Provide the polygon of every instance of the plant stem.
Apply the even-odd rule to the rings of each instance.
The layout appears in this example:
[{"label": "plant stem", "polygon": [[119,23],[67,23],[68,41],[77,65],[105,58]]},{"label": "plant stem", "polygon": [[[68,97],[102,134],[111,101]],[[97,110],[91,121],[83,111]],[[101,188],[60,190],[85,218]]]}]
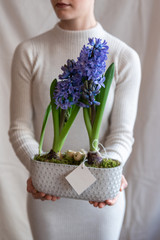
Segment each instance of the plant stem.
[{"label": "plant stem", "polygon": [[59,136],[55,139],[57,141],[54,141],[53,148],[52,147],[53,151],[58,152],[60,152],[64,144],[66,138],[68,134],[69,130],[77,115],[80,109],[80,107],[75,105],[72,110],[72,112],[68,120],[63,127],[60,133],[59,132]]},{"label": "plant stem", "polygon": [[[97,101],[101,102],[99,106],[96,106],[96,108],[95,117],[93,114],[94,121],[91,127],[88,127],[89,123],[88,116],[90,114],[85,114],[84,117],[87,129],[89,133],[90,147],[90,151],[96,151],[94,150],[98,148],[98,141],[93,141],[96,139],[98,140],[99,138],[100,129],[103,115],[107,99],[114,74],[114,63],[112,63],[107,70],[105,74],[105,80],[104,85],[105,83],[105,88],[101,88],[101,90],[99,94],[97,96]],[[91,117],[93,111],[91,106],[91,108]],[[93,142],[94,142],[94,146],[93,147]]]},{"label": "plant stem", "polygon": [[90,116],[89,111],[91,109],[87,108],[83,108],[83,112],[85,124],[86,126],[89,138],[89,143],[91,139],[92,127],[90,118],[89,114]]},{"label": "plant stem", "polygon": [[66,110],[61,109],[60,114],[60,122],[59,127],[59,131],[60,133],[62,129],[65,121],[65,116]]},{"label": "plant stem", "polygon": [[92,127],[93,127],[94,122],[96,114],[96,108],[94,104],[92,104],[91,107],[91,116],[90,116]]}]

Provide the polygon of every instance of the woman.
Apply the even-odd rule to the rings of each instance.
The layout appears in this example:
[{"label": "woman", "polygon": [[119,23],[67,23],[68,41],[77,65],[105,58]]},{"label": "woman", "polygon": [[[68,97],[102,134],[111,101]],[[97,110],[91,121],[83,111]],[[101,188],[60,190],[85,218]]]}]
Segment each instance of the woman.
[{"label": "woman", "polygon": [[[11,142],[18,157],[29,170],[30,159],[38,152],[38,144],[44,112],[49,101],[49,89],[51,81],[59,76],[61,66],[69,59],[76,59],[83,45],[87,43],[89,37],[104,38],[109,46],[109,56],[107,62],[108,67],[113,61],[115,64],[115,76],[110,91],[103,119],[100,140],[106,148],[108,156],[114,159],[118,159],[124,163],[128,158],[131,152],[133,141],[133,130],[137,109],[137,105],[140,82],[140,65],[139,58],[135,51],[118,39],[104,31],[101,25],[96,22],[94,14],[94,0],[51,0],[51,2],[56,14],[60,20],[53,29],[41,35],[20,44],[15,51],[12,67],[11,119],[11,124],[9,133]],[[33,187],[31,177],[27,182],[27,190],[31,193],[28,199],[28,214],[34,239],[39,240],[48,240],[52,239],[61,240],[65,239],[72,240],[117,240],[119,237],[125,210],[125,198],[123,189],[128,185],[123,175],[120,192],[116,198],[111,200],[107,200],[103,203],[83,201],[79,200],[63,199],[37,192]],[[78,150],[82,148],[88,149],[88,138],[83,124],[81,111],[70,131],[65,144],[63,150],[70,149]],[[50,128],[53,124],[50,120],[46,133],[47,137],[44,142],[44,151],[48,151],[53,138],[50,133]],[[47,201],[35,201],[34,198],[43,200]],[[73,136],[80,136],[77,138],[73,140]]]}]

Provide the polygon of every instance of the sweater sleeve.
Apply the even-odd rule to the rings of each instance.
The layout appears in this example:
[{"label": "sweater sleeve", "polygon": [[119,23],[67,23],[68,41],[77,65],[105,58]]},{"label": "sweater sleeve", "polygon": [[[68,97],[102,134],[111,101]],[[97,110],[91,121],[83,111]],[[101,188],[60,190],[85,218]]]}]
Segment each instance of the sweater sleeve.
[{"label": "sweater sleeve", "polygon": [[11,74],[12,80],[11,87],[10,110],[10,124],[9,135],[10,141],[16,154],[21,161],[28,170],[30,169],[30,160],[34,155],[38,153],[38,148],[39,144],[34,138],[34,134],[32,120],[33,116],[32,95],[32,84],[34,63],[34,59],[32,45],[29,41],[20,44],[16,49],[13,59],[12,64],[12,69]]},{"label": "sweater sleeve", "polygon": [[124,164],[128,158],[132,150],[132,146],[134,142],[133,134],[133,130],[136,117],[138,101],[139,89],[140,88],[141,72],[140,60],[138,54],[132,49],[127,47],[121,50],[116,68],[116,84],[114,101],[113,108],[111,113],[109,130],[109,134],[106,138],[105,145],[107,151],[108,157],[119,160]]}]

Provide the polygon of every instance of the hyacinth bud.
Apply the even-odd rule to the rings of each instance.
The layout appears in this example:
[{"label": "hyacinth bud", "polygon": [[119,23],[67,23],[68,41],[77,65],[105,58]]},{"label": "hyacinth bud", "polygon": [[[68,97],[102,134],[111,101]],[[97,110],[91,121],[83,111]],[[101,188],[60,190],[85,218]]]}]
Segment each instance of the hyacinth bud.
[{"label": "hyacinth bud", "polygon": [[65,113],[65,122],[67,122],[70,116],[70,114],[68,110],[66,110]]},{"label": "hyacinth bud", "polygon": [[76,152],[74,155],[74,160],[77,161],[82,161],[84,158],[85,154],[81,152]]},{"label": "hyacinth bud", "polygon": [[66,152],[66,156],[69,158],[74,158],[74,155],[77,153],[75,151],[69,150]]},{"label": "hyacinth bud", "polygon": [[63,157],[63,154],[60,152],[57,153],[57,154],[60,160],[61,159],[62,161]]},{"label": "hyacinth bud", "polygon": [[87,154],[87,151],[83,149],[81,149],[80,152],[81,153],[85,155]]}]

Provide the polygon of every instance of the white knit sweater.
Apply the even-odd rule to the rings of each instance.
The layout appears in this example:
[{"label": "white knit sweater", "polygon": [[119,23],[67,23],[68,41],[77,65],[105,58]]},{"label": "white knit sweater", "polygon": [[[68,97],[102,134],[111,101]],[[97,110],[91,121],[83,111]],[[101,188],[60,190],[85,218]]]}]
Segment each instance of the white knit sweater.
[{"label": "white knit sweater", "polygon": [[[89,37],[95,37],[105,39],[109,46],[109,56],[107,62],[107,68],[113,61],[115,64],[115,74],[106,105],[100,133],[100,142],[103,143],[107,151],[108,156],[114,159],[118,159],[124,163],[131,153],[132,145],[134,141],[133,136],[133,129],[136,116],[141,74],[139,57],[136,52],[121,41],[104,31],[98,22],[96,27],[88,30],[80,31],[69,31],[61,29],[58,24],[51,30],[39,36],[21,43],[17,48],[14,55],[12,67],[12,80],[11,103],[11,123],[9,132],[10,140],[17,155],[24,165],[29,169],[30,158],[38,153],[38,143],[45,110],[50,100],[49,88],[53,79],[58,77],[61,72],[61,66],[65,64],[68,58],[76,60],[83,45],[87,43]],[[88,136],[85,128],[82,111],[80,111],[70,131],[65,144],[63,150],[69,149],[78,150],[82,148],[88,150],[89,146]],[[50,117],[46,132],[43,151],[48,151],[52,148],[53,134],[52,119]]]}]

